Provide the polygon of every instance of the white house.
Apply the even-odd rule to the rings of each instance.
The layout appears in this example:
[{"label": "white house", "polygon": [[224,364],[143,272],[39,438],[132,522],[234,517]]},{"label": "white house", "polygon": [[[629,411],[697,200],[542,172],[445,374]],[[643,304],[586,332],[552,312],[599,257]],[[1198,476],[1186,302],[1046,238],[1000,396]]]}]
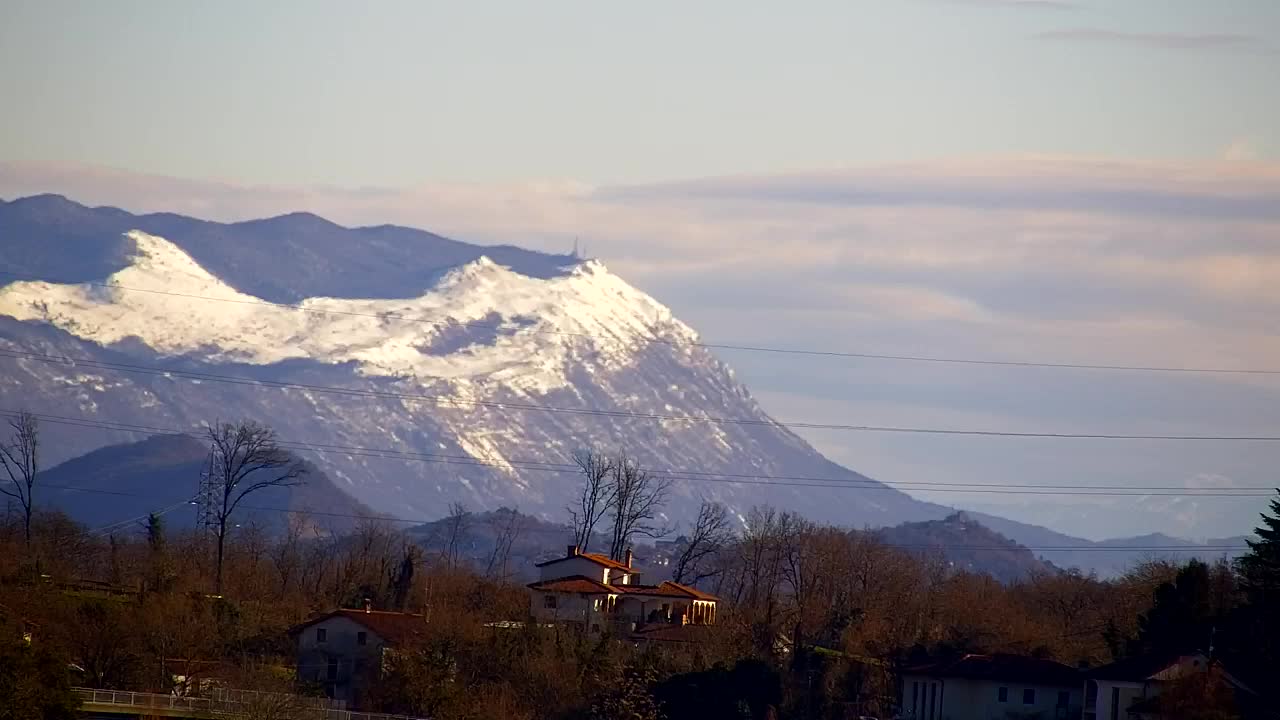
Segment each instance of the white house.
[{"label": "white house", "polygon": [[416,614],[370,610],[340,609],[312,619],[291,629],[297,648],[297,673],[299,680],[323,686],[326,697],[359,706],[365,691],[381,670],[384,653],[395,646],[410,642],[425,629],[425,617]]},{"label": "white house", "polygon": [[[1211,665],[1209,658],[1203,653],[1135,656],[1085,672],[1085,689],[1084,720],[1142,720],[1160,717],[1157,698],[1168,683],[1191,673],[1207,672]],[[1223,671],[1223,679],[1237,691],[1237,698],[1242,699],[1254,693],[1232,676]]]},{"label": "white house", "polygon": [[985,655],[967,654],[957,659],[917,666],[902,672],[901,714],[915,720],[990,720],[994,718],[1037,717],[1046,720],[1064,720],[1080,716],[1083,683],[1079,671],[1054,661],[1016,655],[998,654]]},{"label": "white house", "polygon": [[691,587],[668,581],[655,585],[643,585],[635,581],[639,571],[632,568],[632,555],[629,549],[621,562],[599,554],[581,552],[577,546],[568,546],[565,556],[538,564],[540,580],[530,584],[530,614],[536,621],[573,624],[592,634],[610,630],[630,632],[648,624],[714,625],[718,598]]}]

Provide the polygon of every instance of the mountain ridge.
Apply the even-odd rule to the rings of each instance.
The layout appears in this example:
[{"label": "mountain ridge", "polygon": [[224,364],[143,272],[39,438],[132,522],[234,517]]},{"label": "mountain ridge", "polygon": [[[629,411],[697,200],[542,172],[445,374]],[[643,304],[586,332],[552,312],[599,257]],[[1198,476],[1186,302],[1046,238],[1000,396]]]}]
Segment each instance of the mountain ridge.
[{"label": "mountain ridge", "polygon": [[[792,431],[776,424],[732,373],[668,308],[591,261],[500,246],[475,246],[422,231],[384,226],[345,228],[304,213],[224,225],[160,212],[139,216],[115,208],[95,209],[48,195],[43,200],[0,203],[0,231],[15,246],[15,266],[46,280],[8,282],[0,290],[0,349],[222,374],[292,384],[274,388],[178,377],[149,376],[6,357],[0,390],[3,407],[186,430],[214,419],[256,418],[276,427],[282,437],[315,445],[309,456],[342,488],[380,511],[402,516],[434,517],[452,501],[478,508],[517,507],[545,518],[560,517],[577,480],[574,474],[532,466],[567,463],[579,448],[625,450],[650,467],[696,470],[709,476],[677,482],[666,521],[684,523],[702,499],[722,501],[743,518],[752,505],[771,504],[849,528],[943,519],[954,509],[921,501],[828,460]],[[54,458],[67,459],[98,447],[137,438],[124,430],[52,428]],[[1091,545],[1088,541],[995,516],[973,514],[985,525],[1026,545]],[[830,488],[715,478],[716,474],[830,477]],[[144,301],[123,290],[80,287],[136,270],[131,282],[159,292]],[[346,452],[335,445],[471,458],[471,462],[432,461]],[[163,294],[194,278],[231,303],[217,303]],[[301,321],[297,310],[258,306],[236,317],[231,309],[241,302],[293,302],[320,311]],[[729,416],[749,422],[729,424],[662,420],[661,417]],[[138,260],[149,253],[176,262],[148,275]],[[165,344],[160,334],[175,327],[182,341]],[[481,400],[470,407],[427,397]],[[585,414],[541,412],[537,407],[560,407]],[[137,332],[118,332],[117,322],[133,322]],[[851,480],[872,489],[841,488]],[[518,469],[507,458],[533,461]],[[263,331],[266,317],[282,324]],[[332,394],[306,389],[332,386]]]}]

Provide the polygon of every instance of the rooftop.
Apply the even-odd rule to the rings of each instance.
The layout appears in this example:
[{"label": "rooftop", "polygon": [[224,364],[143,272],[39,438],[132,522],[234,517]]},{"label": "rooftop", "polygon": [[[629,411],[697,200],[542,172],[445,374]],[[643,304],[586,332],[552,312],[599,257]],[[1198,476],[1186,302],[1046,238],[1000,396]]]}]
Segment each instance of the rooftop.
[{"label": "rooftop", "polygon": [[1039,683],[1044,684],[1076,687],[1081,683],[1081,676],[1078,670],[1051,660],[1011,654],[966,654],[959,658],[908,668],[905,673],[910,674],[998,681]]},{"label": "rooftop", "polygon": [[581,552],[576,554],[572,554],[535,564],[536,567],[543,567],[578,558],[587,560],[606,568],[621,570],[633,574],[639,574],[638,571],[621,562],[612,559],[602,554],[594,553]]},{"label": "rooftop", "polygon": [[343,617],[363,626],[387,642],[394,643],[403,641],[419,635],[425,628],[425,619],[423,615],[410,613],[370,610],[346,609],[338,609],[311,619],[292,628],[289,633],[295,634],[311,626],[329,619]]},{"label": "rooftop", "polygon": [[718,600],[715,596],[696,589],[669,581],[654,585],[606,584],[582,575],[575,575],[562,578],[535,582],[528,585],[530,589],[542,591],[590,594],[637,595],[676,598],[710,602],[714,602]]}]

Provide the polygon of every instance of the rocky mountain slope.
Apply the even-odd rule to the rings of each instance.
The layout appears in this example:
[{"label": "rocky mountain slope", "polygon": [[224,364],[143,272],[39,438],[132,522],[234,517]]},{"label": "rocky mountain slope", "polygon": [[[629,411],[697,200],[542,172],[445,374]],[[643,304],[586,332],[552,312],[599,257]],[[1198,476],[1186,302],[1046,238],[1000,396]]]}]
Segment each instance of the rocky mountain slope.
[{"label": "rocky mountain slope", "polygon": [[[775,424],[721,361],[692,342],[698,336],[663,306],[594,262],[503,248],[481,248],[402,228],[345,229],[304,214],[228,226],[166,215],[134,216],[116,209],[84,207],[62,198],[43,196],[0,205],[0,226],[24,276],[0,288],[0,357],[0,406],[92,421],[184,430],[218,418],[259,418],[296,443],[343,488],[375,509],[410,517],[438,517],[452,500],[477,508],[512,507],[559,520],[577,477],[567,466],[573,451],[585,448],[625,449],[649,467],[683,473],[668,507],[673,525],[687,518],[704,496],[742,510],[768,502],[824,520],[858,526],[943,517],[948,510],[911,498],[828,461],[795,434]],[[137,437],[130,429],[48,424],[47,456],[52,462]],[[815,477],[818,483],[724,477],[717,474]],[[92,361],[73,365],[51,361],[51,356]],[[296,310],[262,302],[299,301]],[[680,419],[711,416],[729,423]],[[248,379],[286,384],[264,388]]]},{"label": "rocky mountain slope", "polygon": [[[507,247],[481,247],[398,226],[344,228],[307,213],[227,225],[167,214],[136,215],[114,208],[90,208],[55,195],[0,202],[0,232],[6,251],[0,290],[0,410],[26,408],[44,415],[46,465],[161,431],[196,429],[213,420],[252,418],[271,425],[294,451],[312,461],[343,490],[375,510],[409,518],[439,518],[452,501],[480,510],[507,506],[558,523],[577,481],[570,457],[579,449],[626,450],[647,467],[676,479],[666,521],[677,528],[688,521],[702,497],[723,502],[742,514],[756,504],[773,504],[819,520],[857,528],[945,518],[953,509],[920,501],[827,460],[799,436],[774,422],[723,362],[695,342],[699,336],[660,303],[627,283],[598,262]],[[993,516],[978,516],[982,523],[1026,545],[1092,543]]]}]

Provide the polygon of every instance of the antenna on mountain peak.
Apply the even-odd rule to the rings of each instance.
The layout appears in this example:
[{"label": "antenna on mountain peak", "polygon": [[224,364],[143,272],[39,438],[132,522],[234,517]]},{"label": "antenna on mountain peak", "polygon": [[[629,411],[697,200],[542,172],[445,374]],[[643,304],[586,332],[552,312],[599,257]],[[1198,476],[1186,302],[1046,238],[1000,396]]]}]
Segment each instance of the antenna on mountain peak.
[{"label": "antenna on mountain peak", "polygon": [[579,241],[577,236],[574,236],[573,247],[573,257],[576,259],[580,259],[581,257],[579,253]]}]

